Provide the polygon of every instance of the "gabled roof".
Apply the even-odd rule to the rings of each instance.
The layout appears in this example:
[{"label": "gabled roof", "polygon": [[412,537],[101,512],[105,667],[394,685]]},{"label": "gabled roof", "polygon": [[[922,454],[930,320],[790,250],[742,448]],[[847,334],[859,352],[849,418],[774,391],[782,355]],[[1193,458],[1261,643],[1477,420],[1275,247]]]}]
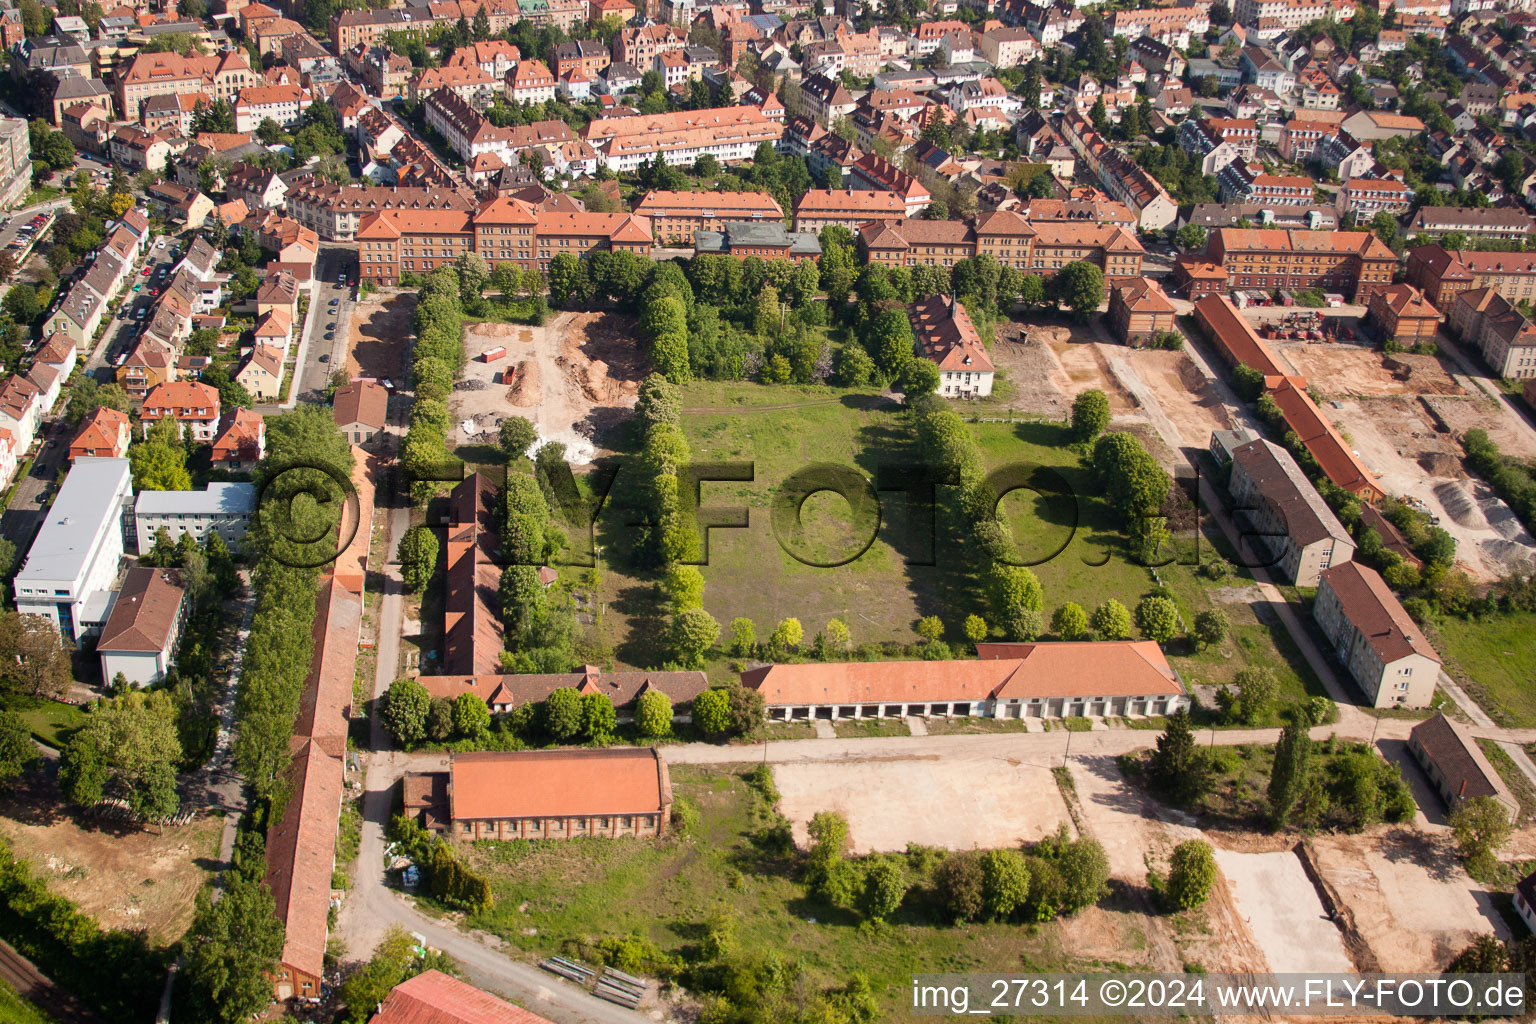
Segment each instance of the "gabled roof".
[{"label": "gabled roof", "polygon": [[1321,579],[1335,594],[1346,618],[1361,634],[1384,666],[1412,654],[1423,656],[1439,664],[1441,660],[1428,640],[1376,571],[1352,560],[1323,570]]},{"label": "gabled roof", "polygon": [[431,970],[418,975],[396,986],[381,1005],[370,1024],[551,1024],[546,1019],[488,994],[439,971]]},{"label": "gabled roof", "polygon": [[97,650],[101,653],[127,652],[158,653],[167,650],[176,627],[185,593],[179,581],[168,570],[136,567],[128,571],[98,641]]},{"label": "gabled roof", "polygon": [[375,429],[383,429],[387,420],[387,390],[381,385],[366,381],[356,381],[338,388],[333,397],[333,418],[338,426],[360,423]]},{"label": "gabled roof", "polygon": [[1336,542],[1354,546],[1349,534],[1288,452],[1270,441],[1260,438],[1245,443],[1232,450],[1232,457],[1268,504],[1279,514],[1288,536],[1298,545],[1306,545],[1331,538]]}]

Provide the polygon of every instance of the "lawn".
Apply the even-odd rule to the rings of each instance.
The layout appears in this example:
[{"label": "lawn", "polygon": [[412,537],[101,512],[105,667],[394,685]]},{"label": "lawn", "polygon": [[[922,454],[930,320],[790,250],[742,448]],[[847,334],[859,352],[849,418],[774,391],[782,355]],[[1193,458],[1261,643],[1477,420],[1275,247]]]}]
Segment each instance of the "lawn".
[{"label": "lawn", "polygon": [[1529,820],[1536,812],[1536,786],[1520,771],[1510,754],[1493,739],[1479,738],[1476,742],[1518,802],[1520,817]]},{"label": "lawn", "polygon": [[53,1024],[52,1018],[47,1017],[31,1003],[22,997],[9,982],[0,979],[0,1019],[10,1024]]},{"label": "lawn", "polygon": [[[749,463],[752,481],[702,483],[700,502],[705,508],[745,510],[747,528],[715,528],[708,533],[705,607],[723,626],[738,615],[753,620],[761,640],[782,617],[799,618],[808,644],[831,617],[842,617],[856,642],[912,643],[918,617],[941,616],[957,653],[970,654],[970,646],[958,634],[962,615],[976,607],[977,579],[959,568],[969,538],[950,535],[940,526],[925,538],[916,536],[903,490],[878,491],[878,512],[858,512],[839,494],[824,490],[802,501],[796,526],[790,503],[774,504],[787,478],[822,463],[842,468],[851,486],[881,478],[907,479],[900,466],[918,461],[904,413],[881,395],[837,392],[829,388],[696,383],[682,389],[683,422],[694,462]],[[1224,542],[1213,522],[1185,514],[1167,550],[1177,561],[1154,572],[1129,558],[1122,524],[1061,424],[1041,422],[967,423],[993,475],[1018,481],[999,507],[1009,522],[1019,554],[1041,580],[1047,622],[1056,607],[1071,600],[1089,610],[1113,597],[1131,609],[1161,582],[1170,589],[1187,623],[1207,607],[1222,606],[1233,623],[1229,639],[1201,653],[1181,641],[1168,646],[1169,659],[1189,684],[1221,685],[1252,664],[1275,669],[1283,702],[1325,692],[1275,616],[1254,605],[1250,579],[1237,574],[1212,582],[1194,574],[1195,564],[1215,558]],[[664,624],[654,581],[614,570],[626,560],[618,556],[605,568],[603,639],[626,664],[658,664],[653,641]],[[600,541],[605,547],[624,543],[615,517],[606,511]],[[711,678],[730,674],[728,663],[711,664]],[[622,473],[608,510],[621,508]]]},{"label": "lawn", "polygon": [[910,736],[911,732],[905,721],[897,719],[870,719],[857,721],[841,720],[833,724],[834,730],[838,738],[868,738],[898,736]]},{"label": "lawn", "polygon": [[17,696],[12,705],[26,723],[33,736],[48,746],[60,749],[74,731],[84,724],[85,714],[79,707],[50,700]]},{"label": "lawn", "polygon": [[1536,675],[1536,646],[1529,641],[1536,633],[1536,613],[1511,613],[1489,616],[1476,621],[1445,617],[1434,628],[1436,644],[1446,662],[1446,669],[1498,724],[1513,727],[1536,727],[1536,689],[1529,684]]},{"label": "lawn", "polygon": [[724,769],[674,765],[672,775],[675,796],[691,801],[701,810],[702,826],[697,837],[656,842],[630,839],[475,844],[468,855],[475,866],[490,873],[496,901],[491,910],[464,923],[497,934],[511,947],[532,952],[578,951],[584,942],[639,933],[669,954],[697,946],[701,925],[717,907],[733,915],[736,946],[800,961],[818,986],[840,985],[855,971],[864,971],[883,1002],[882,1021],[908,1020],[901,1007],[909,997],[913,971],[1068,970],[1090,967],[1068,955],[1063,933],[1072,923],[1054,922],[1036,927],[987,924],[933,927],[922,909],[910,911],[916,892],[883,928],[860,928],[855,916],[815,902],[784,860],[759,853],[748,835],[764,821],[762,801],[736,773]]}]

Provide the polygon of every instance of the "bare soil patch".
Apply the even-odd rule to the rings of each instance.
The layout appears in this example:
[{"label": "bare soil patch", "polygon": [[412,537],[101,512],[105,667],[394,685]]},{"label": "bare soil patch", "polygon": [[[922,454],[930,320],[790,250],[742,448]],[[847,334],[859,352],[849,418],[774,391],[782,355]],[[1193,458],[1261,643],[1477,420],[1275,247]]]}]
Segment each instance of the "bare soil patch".
[{"label": "bare soil patch", "polygon": [[1321,875],[1345,901],[1360,932],[1386,972],[1438,971],[1476,937],[1502,925],[1487,896],[1462,870],[1449,836],[1443,829],[1428,833],[1412,828],[1393,826],[1362,835],[1326,834],[1309,842]]},{"label": "bare soil patch", "polygon": [[1427,395],[1465,396],[1467,392],[1450,375],[1447,364],[1438,356],[1424,356],[1403,353],[1388,355],[1374,349],[1336,343],[1274,343],[1297,370],[1307,378],[1309,387],[1324,395],[1361,396]]},{"label": "bare soil patch", "polygon": [[[558,441],[566,444],[568,459],[574,463],[590,462],[602,445],[601,434],[634,405],[645,364],[631,318],[607,313],[560,313],[539,327],[499,323],[472,323],[465,331],[466,366],[464,379],[475,383],[454,392],[450,407],[453,424],[450,443],[470,443],[491,438],[506,415],[523,415],[532,421],[542,441]],[[481,356],[489,350],[505,347],[507,352],[486,363]],[[469,432],[462,429],[464,421],[473,421]]]},{"label": "bare soil patch", "polygon": [[1324,404],[1324,410],[1390,494],[1419,498],[1458,542],[1457,559],[1475,578],[1492,581],[1536,555],[1536,545],[1511,511],[1483,482],[1469,478],[1462,464],[1460,447],[1453,435],[1437,427],[1425,403],[1432,402],[1435,409],[1469,409],[1476,404],[1468,400],[1395,397],[1336,399]]},{"label": "bare soil patch", "polygon": [[104,927],[146,931],[152,943],[168,943],[182,936],[191,921],[194,899],[216,863],[223,823],[221,818],[200,816],[185,826],[146,830],[134,825],[94,820],[64,809],[52,764],[32,774],[0,806],[0,834],[19,857],[29,861],[52,890],[75,902],[82,911],[97,918]]},{"label": "bare soil patch", "polygon": [[348,323],[348,346],[345,369],[348,376],[366,376],[401,381],[408,376],[407,360],[411,342],[411,319],[416,303],[415,292],[401,292],[396,294],[377,293],[361,298],[352,309]]},{"label": "bare soil patch", "polygon": [[848,820],[852,849],[858,853],[904,850],[909,842],[952,849],[1013,847],[1054,833],[1059,822],[1072,822],[1048,766],[984,756],[777,764],[772,769],[781,797],[780,809],[792,822],[796,843],[806,845],[806,824],[818,811],[835,810]]},{"label": "bare soil patch", "polygon": [[[1229,428],[1232,424],[1227,410],[1211,382],[1184,352],[1116,347],[1106,351],[1112,366],[1129,366],[1135,379],[1123,381],[1133,392],[1160,433],[1174,432],[1174,436],[1165,437],[1166,443],[1201,448],[1208,447],[1212,431]],[[1146,391],[1138,391],[1137,384]]]},{"label": "bare soil patch", "polygon": [[1321,900],[1308,877],[1297,854],[1289,850],[1248,854],[1218,847],[1215,857],[1237,907],[1272,970],[1277,973],[1308,972],[1353,973],[1355,968],[1345,948],[1341,932],[1327,917]]}]

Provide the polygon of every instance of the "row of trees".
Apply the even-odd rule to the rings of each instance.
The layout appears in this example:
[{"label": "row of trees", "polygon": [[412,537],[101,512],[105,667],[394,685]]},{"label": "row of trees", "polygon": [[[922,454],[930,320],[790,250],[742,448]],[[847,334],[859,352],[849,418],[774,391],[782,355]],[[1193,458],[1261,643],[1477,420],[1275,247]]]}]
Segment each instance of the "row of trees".
[{"label": "row of trees", "polygon": [[1171,478],[1150,454],[1139,439],[1130,433],[1112,432],[1099,437],[1092,450],[1091,464],[1105,490],[1106,497],[1125,521],[1133,557],[1144,564],[1151,564],[1161,546],[1169,537],[1161,511],[1171,491]]},{"label": "row of trees", "polygon": [[[318,573],[314,567],[335,549],[337,522],[322,520],[322,509],[338,509],[344,504],[337,484],[328,472],[307,467],[322,464],[348,480],[353,469],[350,447],[335,429],[329,411],[318,407],[302,407],[267,421],[268,452],[256,473],[257,487],[271,491],[273,497],[254,512],[244,544],[253,562],[257,599],[235,709],[240,723],[235,745],[236,763],[261,803],[273,799],[280,774],[287,765],[289,745],[313,651],[313,627]],[[335,496],[333,501],[294,502],[293,497],[301,493]],[[292,539],[318,537],[312,544]]]},{"label": "row of trees", "polygon": [[445,266],[435,269],[421,282],[411,324],[417,338],[412,355],[412,384],[415,394],[408,429],[402,445],[400,460],[410,478],[412,497],[420,503],[440,491],[441,467],[450,461],[447,445],[449,418],[447,400],[465,361],[462,341],[463,311],[461,301],[462,281],[456,269]]},{"label": "row of trees", "polygon": [[977,920],[1043,922],[1075,913],[1098,902],[1107,893],[1110,868],[1104,848],[1093,838],[1072,840],[1064,822],[1053,835],[1024,852],[1012,849],[972,850],[949,853],[915,847],[905,856],[877,854],[855,859],[847,857],[848,825],[836,812],[818,812],[807,825],[810,848],[803,861],[803,878],[816,898],[832,906],[857,912],[873,922],[883,922],[908,905],[915,911],[921,902],[936,917],[956,925]]},{"label": "row of trees", "polygon": [[0,935],[62,987],[98,1011],[105,1019],[122,1024],[144,1020],[153,1015],[164,978],[165,958],[148,946],[145,933],[103,929],[95,919],[82,913],[72,902],[49,891],[46,880],[36,877],[26,863],[17,859],[7,845],[0,841]]}]

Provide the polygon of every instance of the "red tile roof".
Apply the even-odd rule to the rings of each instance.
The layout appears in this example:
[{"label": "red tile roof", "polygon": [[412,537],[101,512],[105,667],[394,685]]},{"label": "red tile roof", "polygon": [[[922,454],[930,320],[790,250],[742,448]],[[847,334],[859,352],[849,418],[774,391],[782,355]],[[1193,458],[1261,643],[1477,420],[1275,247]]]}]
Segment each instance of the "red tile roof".
[{"label": "red tile roof", "polygon": [[659,813],[669,800],[666,772],[656,748],[615,748],[604,749],[466,753],[454,755],[450,770],[450,817],[454,821],[533,817]]},{"label": "red tile roof", "polygon": [[1078,697],[1183,694],[1182,684],[1154,642],[1118,642],[1080,643],[978,644],[979,661],[856,662],[767,666],[742,673],[743,684],[762,693],[768,705],[855,704],[873,702],[981,701],[1000,697],[1015,698]]},{"label": "red tile roof", "polygon": [[97,643],[97,650],[103,652],[132,652],[157,653],[166,649],[178,620],[184,597],[184,589],[168,570],[136,567],[129,570]]},{"label": "red tile roof", "polygon": [[1372,500],[1385,494],[1380,484],[1303,389],[1287,379],[1270,392],[1290,429],[1295,431],[1330,481],[1353,494]]},{"label": "red tile roof", "polygon": [[551,1024],[547,1019],[490,995],[439,971],[430,970],[402,983],[393,989],[369,1024]]}]

